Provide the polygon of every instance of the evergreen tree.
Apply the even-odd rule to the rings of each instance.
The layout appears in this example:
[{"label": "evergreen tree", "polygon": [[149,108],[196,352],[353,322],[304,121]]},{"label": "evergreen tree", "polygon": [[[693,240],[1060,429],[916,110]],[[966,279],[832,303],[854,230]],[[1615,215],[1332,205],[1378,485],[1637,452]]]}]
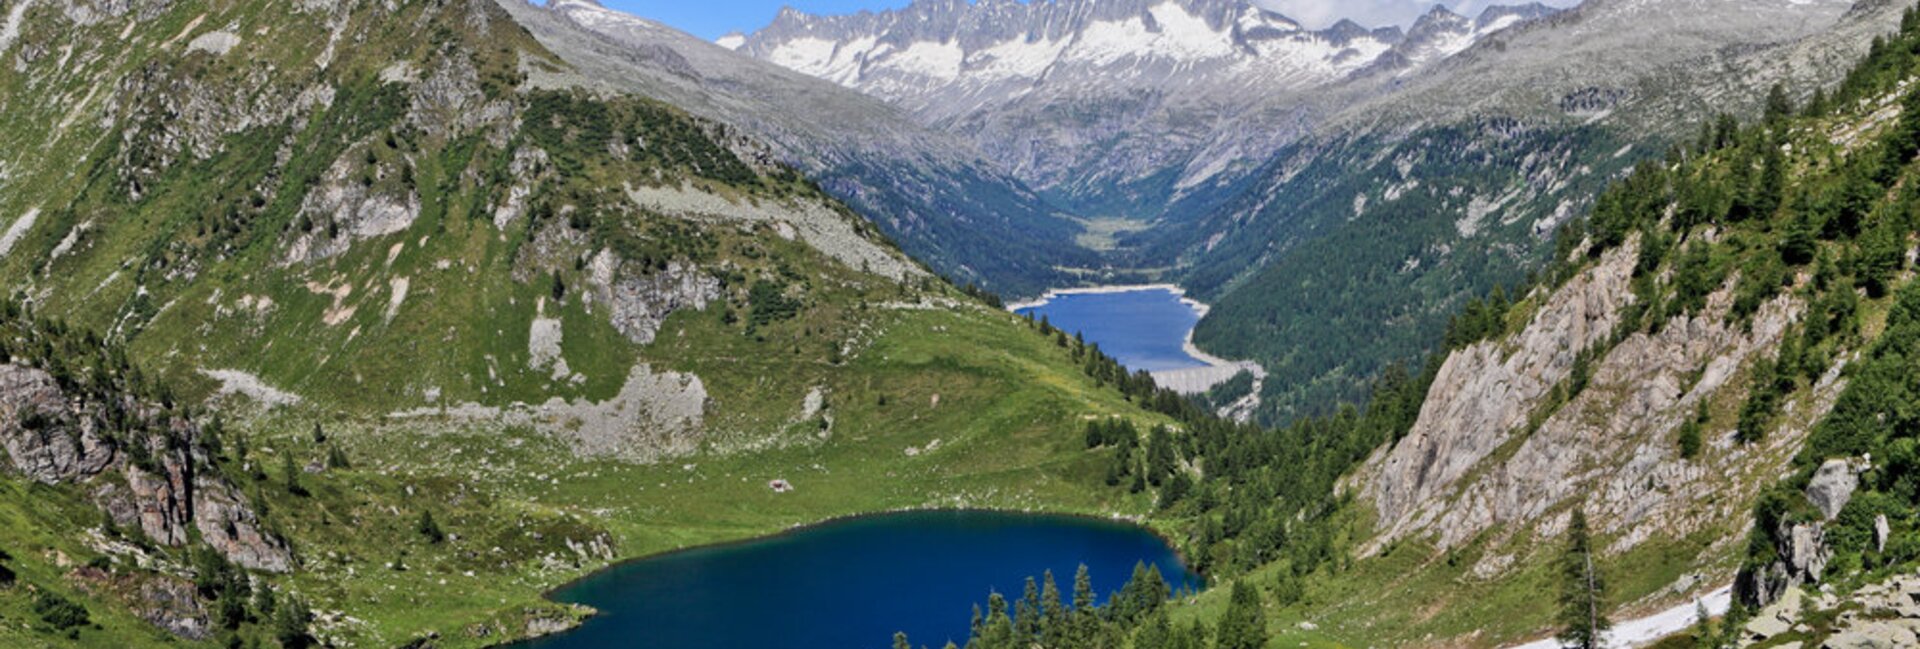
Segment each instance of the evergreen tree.
[{"label": "evergreen tree", "polygon": [[1154,614],[1146,623],[1141,625],[1135,634],[1134,639],[1133,649],[1172,649],[1174,631],[1164,608]]},{"label": "evergreen tree", "polygon": [[313,644],[313,639],[308,632],[308,627],[312,621],[312,615],[306,604],[297,598],[290,597],[280,608],[273,625],[274,638],[286,649],[303,649]]},{"label": "evergreen tree", "polygon": [[1564,645],[1577,649],[1601,649],[1604,632],[1612,625],[1605,615],[1606,586],[1597,568],[1586,515],[1583,510],[1575,509],[1569,526],[1567,547],[1562,559],[1561,571],[1563,579],[1559,617],[1563,629],[1557,637]]},{"label": "evergreen tree", "polygon": [[1042,645],[1050,647],[1062,645],[1068,629],[1069,615],[1061,600],[1061,595],[1052,572],[1048,570],[1043,573],[1041,596],[1041,621]]},{"label": "evergreen tree", "polygon": [[277,611],[277,604],[273,589],[263,583],[259,588],[255,590],[252,606],[255,619],[263,623],[273,618]]},{"label": "evergreen tree", "polygon": [[1215,649],[1261,649],[1266,644],[1266,628],[1263,607],[1258,589],[1244,580],[1235,582],[1227,609],[1219,621],[1214,645]]},{"label": "evergreen tree", "polygon": [[351,468],[350,461],[344,452],[337,446],[329,447],[326,465],[331,469],[346,469]]},{"label": "evergreen tree", "polygon": [[444,532],[433,518],[430,511],[423,510],[415,530],[431,544],[439,544],[445,540]]},{"label": "evergreen tree", "polygon": [[1296,604],[1304,598],[1304,583],[1302,578],[1294,573],[1290,568],[1277,571],[1276,583],[1273,588],[1273,593],[1277,604],[1284,607]]},{"label": "evergreen tree", "polygon": [[1168,432],[1164,426],[1154,426],[1148,436],[1146,459],[1146,481],[1156,487],[1161,486],[1176,468],[1177,459]]},{"label": "evergreen tree", "polygon": [[1711,615],[1703,602],[1696,602],[1696,621],[1693,633],[1696,649],[1711,649],[1717,645],[1717,635],[1714,630]]},{"label": "evergreen tree", "polygon": [[1794,110],[1791,100],[1788,96],[1785,87],[1779,83],[1775,83],[1770,89],[1765,103],[1764,120],[1770,127],[1779,125],[1794,114]]},{"label": "evergreen tree", "polygon": [[1703,447],[1702,428],[1700,422],[1690,419],[1682,424],[1679,432],[1678,443],[1680,454],[1683,459],[1692,459],[1698,456]]},{"label": "evergreen tree", "polygon": [[1029,576],[1025,582],[1023,595],[1015,604],[1013,623],[1015,636],[1028,643],[1039,636],[1041,615],[1039,609],[1040,594],[1036,580]]},{"label": "evergreen tree", "polygon": [[903,632],[896,632],[893,637],[892,649],[912,649],[912,645],[908,638],[907,634]]},{"label": "evergreen tree", "polygon": [[1085,564],[1081,564],[1076,571],[1074,582],[1072,621],[1068,632],[1069,646],[1083,646],[1090,641],[1098,630],[1099,623],[1096,597],[1092,588],[1089,570]]},{"label": "evergreen tree", "polygon": [[1810,221],[1803,216],[1796,215],[1788,223],[1778,246],[1782,261],[1790,265],[1799,266],[1813,261],[1818,250],[1815,229]]},{"label": "evergreen tree", "polygon": [[291,494],[298,496],[305,496],[308,492],[300,482],[300,471],[290,451],[282,451],[282,469],[286,490]]},{"label": "evergreen tree", "polygon": [[996,592],[989,596],[989,612],[980,637],[980,649],[1016,649],[1012,622],[1008,614],[1008,605],[1004,597]]},{"label": "evergreen tree", "polygon": [[974,604],[972,608],[970,622],[969,639],[966,646],[967,649],[979,649],[982,637],[985,631],[985,625],[984,618],[978,604]]},{"label": "evergreen tree", "polygon": [[228,629],[236,629],[246,620],[246,603],[240,595],[232,590],[223,590],[215,601],[215,623],[219,628]]}]

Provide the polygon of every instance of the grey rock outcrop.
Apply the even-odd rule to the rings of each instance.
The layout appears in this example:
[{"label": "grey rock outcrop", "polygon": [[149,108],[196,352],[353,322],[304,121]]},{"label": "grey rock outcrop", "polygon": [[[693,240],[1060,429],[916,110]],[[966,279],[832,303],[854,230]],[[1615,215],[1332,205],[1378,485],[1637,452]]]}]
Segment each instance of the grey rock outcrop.
[{"label": "grey rock outcrop", "polygon": [[[1837,366],[1816,382],[1810,398],[1793,406],[1806,414],[1752,447],[1713,442],[1722,451],[1682,460],[1673,437],[1701,402],[1740,385],[1732,380],[1741,367],[1772,352],[1800,312],[1801,304],[1783,296],[1763,305],[1748,327],[1726,321],[1732,301],[1732,282],[1709,296],[1706,307],[1694,316],[1677,316],[1653,332],[1615,333],[1620,314],[1632,301],[1629,285],[1637,244],[1631,241],[1546,297],[1525,330],[1454,352],[1445,362],[1409,435],[1378,453],[1357,473],[1358,492],[1379,513],[1378,535],[1364,550],[1377,551],[1402,538],[1426,538],[1442,549],[1462,546],[1486,535],[1496,549],[1512,538],[1525,545],[1562,532],[1568,506],[1584,506],[1597,530],[1612,537],[1607,552],[1623,552],[1653,540],[1683,538],[1698,531],[1745,524],[1750,498],[1782,471],[1808,430],[1804,424],[1829,409],[1843,384]],[[1824,570],[1817,527],[1798,531],[1801,547],[1786,550],[1794,558],[1766,583],[1769,589]],[[1607,344],[1594,360],[1587,387],[1552,409],[1554,386],[1569,377],[1576,354]],[[1494,550],[1474,570],[1483,577],[1503,572],[1515,557]]]},{"label": "grey rock outcrop", "polygon": [[1805,585],[1819,582],[1832,558],[1832,552],[1825,542],[1825,529],[1821,523],[1793,523],[1782,520],[1772,536],[1777,540],[1775,551],[1777,557],[1772,563],[1742,571],[1736,579],[1734,590],[1739,601],[1752,606],[1765,607],[1779,601],[1793,591]]},{"label": "grey rock outcrop", "polygon": [[[1804,646],[1825,649],[1897,649],[1920,646],[1920,574],[1895,574],[1884,581],[1863,586],[1853,592],[1837,596],[1823,591],[1818,597],[1803,597],[1798,589],[1787,589],[1778,601],[1766,606],[1754,623],[1746,627],[1749,646],[1794,631],[1805,635],[1805,640],[1776,646]],[[1816,626],[1804,623],[1816,615],[1830,620]]]},{"label": "grey rock outcrop", "polygon": [[[47,370],[0,363],[0,445],[8,450],[6,468],[45,484],[85,484],[94,501],[117,525],[138,530],[156,543],[175,547],[187,544],[194,531],[214,549],[235,563],[250,569],[285,573],[293,567],[293,557],[285,542],[265,531],[256,514],[235,488],[218,477],[196,471],[209,463],[193,442],[200,432],[191,423],[124,396],[105,404],[79,394],[67,394]],[[109,410],[126,413],[147,432],[109,431]]]},{"label": "grey rock outcrop", "polygon": [[1780,521],[1772,532],[1775,543],[1775,560],[1765,565],[1743,570],[1736,585],[1736,595],[1749,604],[1764,606],[1777,601],[1794,588],[1821,582],[1834,553],[1826,542],[1825,523],[1831,521],[1845,508],[1859,484],[1857,465],[1848,459],[1832,459],[1822,464],[1815,472],[1804,492],[1805,498],[1822,514],[1819,521],[1808,522]]},{"label": "grey rock outcrop", "polygon": [[1379,511],[1388,538],[1399,537],[1432,523],[1438,515],[1439,498],[1523,425],[1531,409],[1570,372],[1578,353],[1612,335],[1622,309],[1631,302],[1630,280],[1638,243],[1611,252],[1552,296],[1514,341],[1486,341],[1455,353],[1442,365],[1414,426],[1402,441],[1377,455],[1367,466],[1363,493]]},{"label": "grey rock outcrop", "polygon": [[1824,463],[1817,469],[1806,490],[1806,497],[1821,513],[1824,520],[1831,520],[1837,516],[1850,500],[1859,483],[1858,477],[1851,463],[1843,459],[1832,459]]},{"label": "grey rock outcrop", "polygon": [[609,250],[603,250],[594,256],[588,267],[590,305],[606,305],[613,326],[630,340],[640,344],[651,343],[667,316],[680,309],[702,310],[722,297],[719,280],[694,266],[677,261],[669,262],[666,269],[646,274],[632,268],[635,264],[620,259]]},{"label": "grey rock outcrop", "polygon": [[43,371],[7,364],[0,366],[0,425],[11,432],[0,439],[15,470],[41,483],[52,484],[101,473],[115,458],[115,447],[111,441],[99,435],[93,420],[63,421],[68,405],[64,396],[50,375]]},{"label": "grey rock outcrop", "polygon": [[1884,552],[1886,548],[1886,544],[1890,535],[1891,531],[1889,522],[1885,514],[1877,514],[1874,523],[1875,544],[1876,552]]}]

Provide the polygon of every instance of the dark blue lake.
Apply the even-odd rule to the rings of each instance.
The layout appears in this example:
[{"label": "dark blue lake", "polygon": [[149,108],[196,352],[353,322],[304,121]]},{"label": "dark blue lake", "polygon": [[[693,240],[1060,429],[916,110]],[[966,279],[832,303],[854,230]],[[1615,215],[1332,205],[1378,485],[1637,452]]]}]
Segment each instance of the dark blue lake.
[{"label": "dark blue lake", "polygon": [[1057,294],[1038,306],[1018,309],[1016,313],[1044,316],[1055,326],[1071,334],[1077,332],[1131,370],[1157,371],[1201,367],[1207,365],[1184,351],[1184,340],[1200,318],[1200,313],[1172,290],[1165,288],[1142,288],[1136,290]]},{"label": "dark blue lake", "polygon": [[1138,526],[1083,518],[978,512],[916,512],[847,520],[744,543],[689,550],[619,565],[554,592],[553,599],[592,606],[602,612],[576,630],[516,645],[526,649],[770,649],[886,649],[896,631],[906,631],[916,647],[966,643],[972,605],[984,605],[991,591],[1018,600],[1027,578],[1051,569],[1065,598],[1070,600],[1074,571],[1087,564],[1095,591],[1104,598],[1124,585],[1137,561],[1156,565],[1175,590],[1201,585],[1162,541]]}]

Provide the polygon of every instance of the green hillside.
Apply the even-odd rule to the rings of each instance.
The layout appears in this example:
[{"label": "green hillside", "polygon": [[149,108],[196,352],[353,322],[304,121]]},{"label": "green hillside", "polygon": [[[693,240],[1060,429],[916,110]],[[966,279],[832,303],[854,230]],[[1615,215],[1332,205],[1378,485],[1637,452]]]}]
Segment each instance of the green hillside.
[{"label": "green hillside", "polygon": [[[561,628],[584,613],[544,601],[542,592],[619,559],[758,535],[839,516],[920,507],[979,507],[1141,515],[1152,498],[1103,484],[1104,461],[1081,443],[1084,420],[1125,417],[1145,426],[1167,421],[1083,372],[1081,358],[1019,319],[933,277],[852,213],[730,129],[644,98],[527,86],[528,71],[562,66],[490,2],[316,5],[247,0],[68,7],[26,4],[0,76],[1,279],[15,298],[19,344],[73,335],[99,359],[14,355],[21,371],[71,391],[63,376],[135,376],[160,387],[135,393],[115,382],[102,399],[140,398],[192,422],[179,475],[229,484],[270,543],[285,544],[291,570],[248,570],[232,548],[212,548],[192,519],[209,504],[189,499],[167,520],[184,530],[176,540],[117,523],[93,505],[142,455],[119,419],[104,419],[103,468],[34,480],[12,449],[50,443],[32,406],[0,408],[13,467],[0,473],[0,561],[16,579],[0,591],[0,645],[122,646],[292,644],[482,646]],[[78,432],[82,414],[66,413],[54,427]],[[311,609],[311,624],[285,612],[292,601]],[[77,620],[42,592],[88,611]]]}]

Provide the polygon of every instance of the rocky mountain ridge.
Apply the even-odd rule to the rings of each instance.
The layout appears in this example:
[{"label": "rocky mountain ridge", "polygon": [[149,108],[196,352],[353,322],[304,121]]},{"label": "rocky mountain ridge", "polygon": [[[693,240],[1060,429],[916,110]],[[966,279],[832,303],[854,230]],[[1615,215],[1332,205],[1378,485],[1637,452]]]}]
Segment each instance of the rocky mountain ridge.
[{"label": "rocky mountain ridge", "polygon": [[1034,3],[921,1],[895,11],[824,17],[784,10],[768,27],[732,42],[740,52],[880,97],[913,113],[920,121],[970,138],[982,151],[1026,181],[1092,216],[1107,216],[1102,207],[1125,211],[1125,201],[1095,199],[1107,185],[1128,186],[1167,172],[1180,189],[1197,185],[1228,169],[1230,157],[1262,158],[1301,133],[1310,114],[1311,94],[1364,72],[1400,75],[1457,52],[1492,33],[1554,12],[1541,4],[1492,7],[1474,20],[1437,8],[1404,32],[1396,27],[1368,29],[1346,21],[1318,31],[1242,0],[1095,2],[1064,0]]},{"label": "rocky mountain ridge", "polygon": [[528,71],[535,85],[635,93],[671,103],[704,118],[726,123],[766,148],[762,155],[801,170],[828,192],[851,206],[918,258],[962,282],[983,284],[1008,294],[1036,293],[1062,277],[1058,267],[1092,267],[1092,254],[1071,243],[1082,228],[996,164],[985,160],[969,141],[921,126],[905,112],[858,93],[777,66],[743,57],[653,21],[604,8],[588,0],[561,0],[540,5],[518,0],[501,0],[500,5],[570,69],[561,72],[538,65]]}]

